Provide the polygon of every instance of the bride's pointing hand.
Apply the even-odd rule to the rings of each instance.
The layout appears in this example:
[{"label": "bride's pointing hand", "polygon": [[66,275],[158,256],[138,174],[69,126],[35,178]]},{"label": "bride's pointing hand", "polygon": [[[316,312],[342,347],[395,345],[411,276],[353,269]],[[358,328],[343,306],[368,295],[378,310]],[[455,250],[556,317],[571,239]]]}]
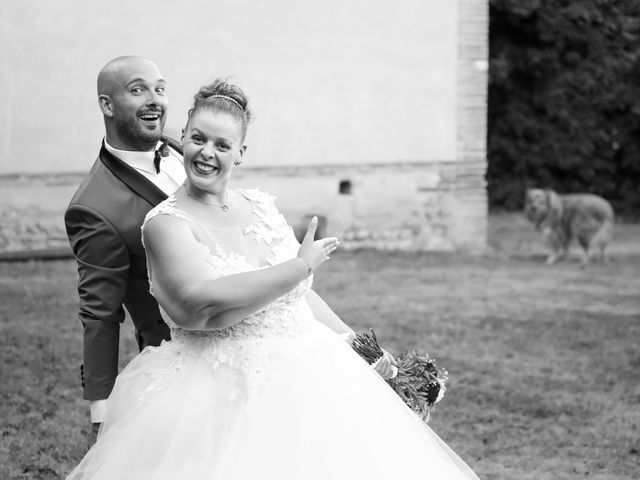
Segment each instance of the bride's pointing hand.
[{"label": "bride's pointing hand", "polygon": [[339,240],[335,237],[329,237],[314,241],[314,238],[318,223],[318,218],[314,216],[309,223],[305,236],[298,251],[297,257],[302,258],[307,264],[310,270],[309,273],[313,273],[320,265],[330,258],[329,255],[339,246]]}]

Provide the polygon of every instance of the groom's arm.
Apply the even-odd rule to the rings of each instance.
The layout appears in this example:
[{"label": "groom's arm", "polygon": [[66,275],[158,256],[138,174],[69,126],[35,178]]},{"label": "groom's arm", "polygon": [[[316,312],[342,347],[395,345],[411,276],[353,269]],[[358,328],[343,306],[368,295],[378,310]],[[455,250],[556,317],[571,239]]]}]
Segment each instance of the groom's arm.
[{"label": "groom's arm", "polygon": [[71,205],[65,215],[65,223],[69,240],[77,262],[78,270],[79,316],[84,328],[83,344],[84,374],[84,398],[91,401],[107,399],[117,376],[120,323],[124,320],[124,310],[122,305],[128,283],[129,271],[129,252],[124,242],[112,225],[93,209],[80,205]]}]

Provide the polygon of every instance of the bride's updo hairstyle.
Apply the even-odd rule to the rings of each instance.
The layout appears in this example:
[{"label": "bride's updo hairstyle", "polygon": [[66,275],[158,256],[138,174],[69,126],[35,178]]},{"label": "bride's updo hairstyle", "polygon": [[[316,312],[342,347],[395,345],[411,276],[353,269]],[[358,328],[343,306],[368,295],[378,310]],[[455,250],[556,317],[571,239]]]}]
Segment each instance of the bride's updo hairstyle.
[{"label": "bride's updo hairstyle", "polygon": [[194,95],[194,105],[189,111],[187,125],[195,113],[205,110],[207,111],[228,113],[236,119],[242,125],[242,139],[244,140],[247,130],[247,125],[251,118],[251,113],[248,107],[248,99],[241,88],[222,79],[216,79],[213,83],[201,87],[199,91]]}]

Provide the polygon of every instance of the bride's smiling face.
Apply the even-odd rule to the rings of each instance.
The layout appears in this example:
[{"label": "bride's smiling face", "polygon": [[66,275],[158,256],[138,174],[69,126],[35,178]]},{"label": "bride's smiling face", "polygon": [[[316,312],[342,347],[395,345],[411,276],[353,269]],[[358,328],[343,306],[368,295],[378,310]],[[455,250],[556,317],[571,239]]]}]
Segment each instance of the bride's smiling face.
[{"label": "bride's smiling face", "polygon": [[241,122],[228,113],[201,110],[194,113],[190,119],[183,137],[183,154],[185,171],[191,183],[199,189],[213,193],[222,193],[225,188],[234,167],[234,162],[241,158],[246,148],[244,141]]}]

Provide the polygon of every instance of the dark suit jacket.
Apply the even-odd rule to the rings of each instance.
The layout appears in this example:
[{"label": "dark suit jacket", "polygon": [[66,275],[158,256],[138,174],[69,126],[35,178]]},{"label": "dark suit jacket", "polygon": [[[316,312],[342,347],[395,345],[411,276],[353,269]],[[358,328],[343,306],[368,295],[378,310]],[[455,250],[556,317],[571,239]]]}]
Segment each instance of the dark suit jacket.
[{"label": "dark suit jacket", "polygon": [[[83,368],[84,398],[90,400],[106,399],[112,390],[117,374],[120,324],[125,318],[123,306],[128,310],[135,327],[137,340],[140,350],[149,345],[159,345],[162,340],[169,338],[169,329],[161,318],[157,303],[149,291],[145,254],[141,241],[141,226],[147,212],[167,196],[150,181],[109,152],[103,145],[98,158],[71,200],[65,214],[66,231],[78,265],[79,318],[84,325]],[[178,143],[169,138],[169,146],[182,153]]]}]

